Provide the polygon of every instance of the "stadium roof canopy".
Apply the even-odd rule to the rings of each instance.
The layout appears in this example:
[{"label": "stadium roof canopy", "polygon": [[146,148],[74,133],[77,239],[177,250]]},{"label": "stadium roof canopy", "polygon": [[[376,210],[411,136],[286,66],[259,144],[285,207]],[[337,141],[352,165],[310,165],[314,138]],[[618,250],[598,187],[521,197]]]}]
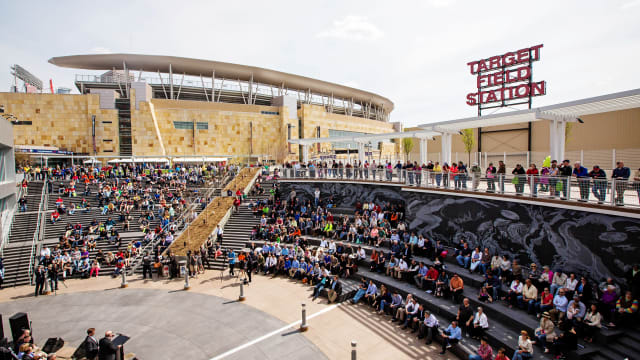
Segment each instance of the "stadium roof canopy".
[{"label": "stadium roof canopy", "polygon": [[315,93],[319,93],[371,104],[382,109],[388,113],[393,110],[394,104],[387,98],[370,92],[311,78],[258,67],[215,61],[169,56],[130,54],[100,54],[98,55],[79,55],[56,57],[50,58],[49,63],[62,67],[92,70],[125,70],[125,68],[138,71],[183,74],[194,76],[210,76],[215,70],[215,76],[225,78],[256,82],[271,85],[275,87],[292,88]]}]

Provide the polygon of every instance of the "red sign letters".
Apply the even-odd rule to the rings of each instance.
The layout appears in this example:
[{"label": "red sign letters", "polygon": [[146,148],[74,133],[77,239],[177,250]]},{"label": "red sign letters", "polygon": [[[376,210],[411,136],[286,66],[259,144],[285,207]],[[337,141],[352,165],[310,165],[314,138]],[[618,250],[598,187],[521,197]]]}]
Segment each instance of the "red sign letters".
[{"label": "red sign letters", "polygon": [[532,97],[546,94],[546,81],[532,82],[532,62],[540,60],[540,49],[544,46],[540,44],[532,47],[526,48],[481,60],[468,62],[470,73],[477,76],[477,87],[478,91],[467,95],[467,104],[473,106],[497,102],[502,102],[502,106],[512,105],[506,101]]}]

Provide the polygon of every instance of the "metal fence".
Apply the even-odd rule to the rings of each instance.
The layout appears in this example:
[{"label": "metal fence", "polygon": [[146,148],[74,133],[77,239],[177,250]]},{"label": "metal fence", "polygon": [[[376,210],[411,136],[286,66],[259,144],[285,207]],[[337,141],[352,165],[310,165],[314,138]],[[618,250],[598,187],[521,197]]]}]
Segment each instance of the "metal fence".
[{"label": "metal fence", "polygon": [[[585,167],[590,168],[596,165],[605,170],[611,170],[615,168],[618,161],[623,161],[626,167],[635,170],[640,169],[640,148],[634,148],[630,149],[588,150],[577,150],[565,151],[564,159],[556,159],[559,163],[566,159],[572,163],[579,162]],[[528,168],[529,164],[534,163],[541,169],[544,159],[550,154],[547,152],[538,151],[524,152],[473,152],[469,154],[462,152],[453,152],[451,155],[452,162],[477,163],[485,170],[491,162],[497,167],[499,161],[503,161],[506,165],[508,171],[514,168],[516,164],[521,164],[524,168]],[[428,152],[427,159],[434,162],[438,161],[442,164],[443,162],[439,153],[434,153]],[[410,160],[417,160],[415,154],[411,154]],[[357,154],[353,155],[357,158]]]},{"label": "metal fence", "polygon": [[396,183],[425,189],[433,188],[473,192],[504,194],[534,198],[558,199],[562,200],[614,206],[628,206],[640,209],[640,182],[626,179],[601,179],[586,177],[581,178],[544,175],[530,175],[494,174],[490,175],[479,173],[456,174],[421,170],[409,170],[382,168],[375,169],[359,167],[317,168],[292,167],[279,170],[278,175],[283,178],[292,179],[315,179],[356,180],[372,182]]}]

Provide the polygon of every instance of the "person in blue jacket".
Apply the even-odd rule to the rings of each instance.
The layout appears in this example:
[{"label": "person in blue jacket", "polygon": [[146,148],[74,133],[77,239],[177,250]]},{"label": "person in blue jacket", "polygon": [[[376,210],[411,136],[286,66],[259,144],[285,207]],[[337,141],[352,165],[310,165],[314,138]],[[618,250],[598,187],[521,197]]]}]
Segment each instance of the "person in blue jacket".
[{"label": "person in blue jacket", "polygon": [[588,201],[589,196],[590,184],[590,179],[588,169],[582,166],[581,166],[580,162],[575,162],[573,171],[572,175],[577,178],[580,192],[580,198],[578,201],[584,202]]},{"label": "person in blue jacket", "polygon": [[621,160],[616,163],[616,167],[613,171],[612,175],[612,179],[614,179],[616,195],[616,206],[624,206],[624,192],[627,186],[628,179],[629,179],[631,174],[629,168],[624,166],[624,164]]}]

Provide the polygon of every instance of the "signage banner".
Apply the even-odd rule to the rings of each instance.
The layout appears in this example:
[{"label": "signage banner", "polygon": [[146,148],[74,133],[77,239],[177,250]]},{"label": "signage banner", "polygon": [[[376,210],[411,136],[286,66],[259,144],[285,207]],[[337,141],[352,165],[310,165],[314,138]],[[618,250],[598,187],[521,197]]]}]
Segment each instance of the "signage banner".
[{"label": "signage banner", "polygon": [[528,104],[531,108],[532,97],[546,95],[546,81],[533,81],[533,71],[532,64],[540,59],[540,50],[544,45],[540,44],[527,48],[467,63],[471,74],[476,76],[476,83],[477,91],[466,95],[466,104],[478,107],[478,115],[480,116],[483,109],[502,107],[520,104]]}]

